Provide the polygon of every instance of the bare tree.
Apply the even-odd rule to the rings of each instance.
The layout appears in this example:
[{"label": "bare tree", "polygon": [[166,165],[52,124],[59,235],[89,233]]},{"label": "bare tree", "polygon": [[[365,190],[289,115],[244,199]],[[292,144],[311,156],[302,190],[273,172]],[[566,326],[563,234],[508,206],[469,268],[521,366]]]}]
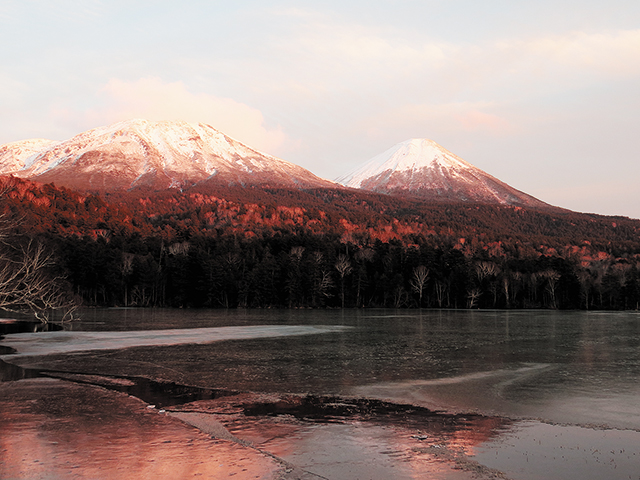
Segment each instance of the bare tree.
[{"label": "bare tree", "polygon": [[481,294],[480,290],[478,288],[474,288],[470,290],[469,290],[467,295],[467,299],[468,301],[467,306],[469,309],[474,308],[476,307],[477,301]]},{"label": "bare tree", "polygon": [[436,280],[435,282],[435,286],[434,288],[436,296],[436,300],[439,308],[442,308],[443,298],[444,300],[444,295],[446,290],[446,286],[445,282],[440,280]]},{"label": "bare tree", "polygon": [[476,263],[475,267],[477,278],[481,281],[488,277],[493,277],[497,275],[500,271],[499,267],[495,263],[486,261],[481,261]]},{"label": "bare tree", "polygon": [[394,290],[394,307],[399,308],[405,306],[409,299],[409,295],[405,288],[400,283]]},{"label": "bare tree", "polygon": [[477,278],[480,284],[479,286],[481,289],[486,279],[493,298],[493,307],[495,308],[497,302],[498,286],[495,280],[497,276],[500,272],[500,268],[495,263],[487,261],[481,261],[476,263],[475,267]]},{"label": "bare tree", "polygon": [[550,302],[549,303],[550,308],[555,309],[557,308],[557,301],[556,296],[558,283],[561,277],[559,273],[554,270],[549,269],[541,272],[542,277],[546,280],[547,284],[546,287],[546,291],[549,295]]},{"label": "bare tree", "polygon": [[419,307],[422,307],[422,299],[424,288],[428,279],[429,273],[429,269],[422,265],[421,265],[413,269],[413,276],[410,282],[411,287],[419,296]]},{"label": "bare tree", "polygon": [[62,316],[61,321],[67,321],[72,319],[77,306],[63,288],[64,278],[51,274],[51,268],[54,264],[52,254],[47,252],[42,245],[30,242],[25,246],[0,254],[0,309],[12,312],[29,312],[42,322],[48,322],[54,312],[60,312]]},{"label": "bare tree", "polygon": [[331,296],[330,290],[333,286],[333,282],[331,277],[330,270],[324,267],[324,257],[323,252],[315,251],[312,256],[314,269],[313,270],[313,295],[312,302],[315,307],[319,304],[319,299],[323,297],[327,298]]},{"label": "bare tree", "polygon": [[350,274],[352,270],[351,263],[346,255],[340,254],[335,264],[335,267],[338,272],[340,276],[341,282],[341,303],[343,309],[344,307],[344,280],[345,276]]},{"label": "bare tree", "polygon": [[169,246],[168,250],[168,254],[174,256],[185,255],[189,253],[190,247],[190,243],[186,241],[183,242],[175,243]]},{"label": "bare tree", "polygon": [[590,299],[590,291],[593,285],[593,279],[591,273],[588,269],[582,269],[578,272],[577,277],[580,283],[581,296],[584,300],[585,304],[585,309],[589,311]]},{"label": "bare tree", "polygon": [[529,303],[536,304],[538,300],[538,289],[543,279],[542,275],[538,272],[533,272],[527,276],[529,291]]},{"label": "bare tree", "polygon": [[300,261],[305,250],[305,247],[299,246],[295,246],[297,247],[292,247],[290,253],[291,258],[295,261]]},{"label": "bare tree", "polygon": [[331,295],[330,290],[333,286],[333,282],[331,278],[330,271],[325,270],[323,269],[320,273],[314,286],[319,295],[325,297],[330,297]]},{"label": "bare tree", "polygon": [[124,288],[124,301],[125,307],[128,306],[129,301],[128,290],[128,278],[133,271],[133,263],[135,258],[134,254],[123,252],[122,256],[122,260],[120,264],[120,271],[121,271]]}]

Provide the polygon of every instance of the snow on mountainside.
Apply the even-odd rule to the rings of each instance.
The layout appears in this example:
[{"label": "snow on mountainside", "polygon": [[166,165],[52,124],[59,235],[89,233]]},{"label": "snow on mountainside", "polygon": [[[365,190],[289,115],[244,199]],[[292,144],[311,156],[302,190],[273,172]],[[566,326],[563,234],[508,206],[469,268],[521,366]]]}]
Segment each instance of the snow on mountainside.
[{"label": "snow on mountainside", "polygon": [[130,120],[84,132],[65,142],[43,144],[43,148],[30,155],[9,155],[0,166],[0,174],[9,174],[45,183],[52,182],[66,187],[88,190],[104,190],[127,189],[142,186],[158,188],[181,187],[204,181],[226,185],[256,185],[293,187],[297,188],[336,187],[335,183],[320,178],[303,168],[253,149],[227,136],[207,124],[191,124],[184,122],[152,122],[144,120]]},{"label": "snow on mountainside", "polygon": [[24,167],[29,158],[37,154],[43,150],[59,142],[43,139],[33,139],[9,143],[0,146],[0,172],[8,172],[18,170]]},{"label": "snow on mountainside", "polygon": [[424,139],[412,139],[398,144],[367,162],[362,166],[339,178],[335,181],[349,187],[359,188],[375,192],[413,196],[431,200],[463,201],[544,208],[551,206],[504,183],[453,154],[432,140]]}]

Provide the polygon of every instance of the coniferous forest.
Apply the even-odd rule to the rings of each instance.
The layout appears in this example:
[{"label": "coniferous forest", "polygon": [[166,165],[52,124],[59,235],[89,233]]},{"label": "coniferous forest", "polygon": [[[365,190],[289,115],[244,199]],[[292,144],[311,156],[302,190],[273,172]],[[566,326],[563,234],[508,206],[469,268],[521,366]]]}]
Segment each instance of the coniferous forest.
[{"label": "coniferous forest", "polygon": [[122,192],[102,195],[78,193],[67,189],[4,176],[1,187],[0,210],[4,226],[4,249],[1,259],[5,269],[15,264],[16,255],[37,244],[49,254],[46,272],[68,299],[86,306],[114,306],[216,308],[332,308],[349,307],[613,309],[637,309],[640,303],[640,220],[584,214],[557,209],[542,211],[474,204],[429,203],[350,190],[316,190],[310,191],[231,187],[225,189]]}]

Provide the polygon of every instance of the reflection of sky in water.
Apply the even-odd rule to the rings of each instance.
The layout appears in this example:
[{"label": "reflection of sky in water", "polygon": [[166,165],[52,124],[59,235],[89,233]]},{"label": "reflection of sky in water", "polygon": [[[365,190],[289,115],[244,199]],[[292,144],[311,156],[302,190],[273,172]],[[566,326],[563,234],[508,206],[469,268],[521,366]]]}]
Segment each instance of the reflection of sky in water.
[{"label": "reflection of sky in water", "polygon": [[[95,387],[76,385],[49,379],[37,379],[1,385],[0,393],[0,479],[64,479],[75,478],[98,479],[151,479],[224,478],[243,472],[244,478],[273,478],[273,473],[279,466],[275,461],[238,445],[214,441],[199,431],[149,409],[136,399]],[[28,401],[14,401],[25,398],[18,395],[28,393]]]}]

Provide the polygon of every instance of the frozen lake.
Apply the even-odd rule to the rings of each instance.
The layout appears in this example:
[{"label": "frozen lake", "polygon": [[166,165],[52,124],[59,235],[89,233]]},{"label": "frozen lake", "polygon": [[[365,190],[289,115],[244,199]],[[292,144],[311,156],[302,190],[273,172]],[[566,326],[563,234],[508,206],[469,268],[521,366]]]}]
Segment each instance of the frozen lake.
[{"label": "frozen lake", "polygon": [[[17,349],[18,355],[3,356],[5,361],[28,367],[106,375],[142,376],[204,387],[268,393],[331,395],[384,400],[396,404],[409,404],[452,413],[472,413],[509,420],[487,430],[478,423],[468,431],[485,429],[463,448],[466,456],[479,464],[505,473],[508,478],[536,479],[637,478],[640,463],[640,315],[634,312],[460,311],[355,310],[339,311],[198,311],[115,309],[84,311],[82,322],[73,323],[65,331],[7,335],[0,345]],[[340,426],[297,426],[298,450],[289,454],[304,464],[306,445],[329,445],[331,436],[354,439],[363,433],[348,422]],[[414,454],[427,455],[436,447],[395,422],[391,441],[379,431],[368,431],[381,442],[401,442],[407,449],[404,462]],[[340,478],[340,467],[330,466],[330,454],[324,464],[313,461],[318,474],[333,472],[328,478]],[[354,457],[367,455],[363,439],[351,442]],[[260,421],[251,427],[232,427],[247,435],[259,435]],[[418,438],[424,451],[406,445]],[[396,472],[395,478],[415,478]]]}]

